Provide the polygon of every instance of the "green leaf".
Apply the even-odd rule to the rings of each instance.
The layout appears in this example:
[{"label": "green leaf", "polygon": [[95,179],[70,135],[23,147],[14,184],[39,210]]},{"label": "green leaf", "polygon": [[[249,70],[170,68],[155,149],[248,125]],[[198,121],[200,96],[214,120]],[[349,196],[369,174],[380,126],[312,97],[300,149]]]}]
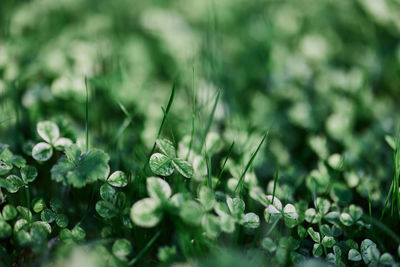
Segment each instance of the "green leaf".
[{"label": "green leaf", "polygon": [[302,225],[298,225],[297,230],[298,234],[301,239],[304,239],[307,235],[307,231]]},{"label": "green leaf", "polygon": [[14,219],[17,215],[18,213],[16,209],[13,205],[8,204],[6,205],[5,205],[2,212],[2,216],[5,221],[8,221]]},{"label": "green leaf", "polygon": [[106,219],[109,219],[114,217],[118,214],[117,213],[115,206],[112,203],[107,201],[101,200],[96,203],[95,208],[98,214],[102,217]]},{"label": "green leaf", "polygon": [[65,214],[57,214],[56,217],[56,223],[60,228],[64,228],[68,226],[69,219],[68,218]]},{"label": "green leaf", "polygon": [[73,143],[70,139],[66,138],[62,138],[64,137],[57,139],[54,144],[54,147],[59,150],[62,150],[73,145]]},{"label": "green leaf", "polygon": [[362,217],[363,213],[363,212],[362,208],[357,206],[353,204],[352,203],[349,207],[349,213],[352,218],[354,222],[358,220]]},{"label": "green leaf", "polygon": [[132,221],[139,226],[148,228],[153,227],[158,224],[162,217],[162,212],[159,201],[155,199],[151,198],[146,198],[138,201],[132,206],[130,214]]},{"label": "green leaf", "polygon": [[28,165],[22,167],[20,171],[21,172],[21,176],[25,184],[27,184],[33,182],[36,178],[38,174],[38,172],[36,168],[32,166]]},{"label": "green leaf", "polygon": [[174,145],[169,140],[165,139],[157,139],[156,142],[157,147],[159,148],[161,152],[171,159],[174,159],[176,156],[176,151]]},{"label": "green leaf", "polygon": [[235,230],[235,221],[231,216],[227,215],[220,215],[220,223],[222,231],[226,232],[227,233],[233,233]]},{"label": "green leaf", "polygon": [[39,122],[37,125],[37,131],[40,137],[48,143],[52,144],[59,138],[60,134],[60,132],[58,126],[54,123],[50,121],[42,121],[44,122]]},{"label": "green leaf", "polygon": [[130,242],[126,239],[119,239],[115,241],[112,247],[112,251],[115,256],[119,258],[124,258],[128,256],[132,253],[132,246]]},{"label": "green leaf", "polygon": [[12,165],[0,160],[0,175],[3,175],[8,173],[13,167]]},{"label": "green leaf", "polygon": [[210,214],[205,214],[202,219],[202,226],[206,233],[208,237],[213,238],[217,238],[219,235],[221,231],[221,228],[219,219],[217,216]]},{"label": "green leaf", "polygon": [[383,265],[393,265],[394,261],[394,260],[391,254],[387,253],[386,253],[382,254],[382,255],[379,260],[379,263]]},{"label": "green leaf", "polygon": [[316,201],[316,207],[318,211],[321,215],[323,215],[327,214],[330,208],[330,203],[327,199],[321,198],[317,198]]},{"label": "green leaf", "polygon": [[46,222],[51,223],[56,219],[56,214],[51,210],[47,208],[45,209],[41,212],[41,220]]},{"label": "green leaf", "polygon": [[184,221],[189,224],[194,225],[200,225],[204,211],[201,205],[196,202],[197,201],[189,200],[184,203],[180,209],[179,214],[183,221]]},{"label": "green leaf", "polygon": [[227,204],[231,214],[233,215],[233,217],[240,220],[243,215],[245,209],[245,205],[244,201],[239,198],[232,198],[228,197],[227,200]]},{"label": "green leaf", "polygon": [[117,171],[112,174],[111,175],[107,180],[107,182],[111,185],[115,187],[125,187],[128,183],[128,179],[125,173],[121,171]]},{"label": "green leaf", "polygon": [[12,228],[6,221],[2,220],[0,220],[0,239],[4,239],[10,237],[12,233]]},{"label": "green leaf", "polygon": [[19,177],[15,175],[9,175],[4,181],[3,178],[0,184],[0,187],[5,187],[6,190],[11,193],[15,193],[18,192],[19,189],[24,186],[24,184],[23,180]]},{"label": "green leaf", "polygon": [[30,210],[25,207],[21,206],[17,206],[17,210],[20,214],[22,218],[27,220],[29,223],[32,219],[32,214]]},{"label": "green leaf", "polygon": [[59,235],[61,240],[65,241],[70,240],[73,238],[72,235],[71,231],[69,229],[65,228],[63,229],[61,229]]},{"label": "green leaf", "polygon": [[52,198],[50,201],[50,207],[53,211],[57,213],[61,211],[62,209],[63,204],[61,200],[57,198]]},{"label": "green leaf", "polygon": [[319,243],[314,243],[312,253],[313,251],[313,255],[316,257],[320,257],[321,256],[323,252],[323,248],[322,245],[318,244]]},{"label": "green leaf", "polygon": [[60,158],[56,165],[53,166],[51,170],[51,179],[66,184],[70,184],[75,187],[80,188],[85,186],[86,184],[95,182],[99,179],[104,179],[108,175],[109,169],[108,163],[109,159],[108,155],[102,151],[97,149],[92,150],[86,153],[81,154],[75,145],[65,149],[67,157]]},{"label": "green leaf", "polygon": [[385,140],[390,147],[394,150],[396,150],[396,143],[395,138],[389,135],[386,135],[385,138]]},{"label": "green leaf", "polygon": [[53,148],[49,144],[44,142],[40,142],[33,147],[32,152],[32,157],[36,160],[42,162],[46,161],[50,159],[53,153]]},{"label": "green leaf", "polygon": [[354,224],[353,218],[349,215],[351,214],[346,213],[342,213],[340,216],[340,221],[346,226],[350,226]]},{"label": "green leaf", "polygon": [[258,228],[260,224],[260,221],[259,216],[254,213],[251,212],[244,215],[240,222],[244,227],[254,229]]},{"label": "green leaf", "polygon": [[312,239],[313,239],[314,242],[319,243],[321,242],[321,238],[319,233],[315,231],[314,230],[312,227],[309,227],[307,231]]},{"label": "green leaf", "polygon": [[266,237],[262,239],[261,244],[262,247],[271,253],[275,251],[277,248],[276,244],[275,244],[271,238],[267,237]]},{"label": "green leaf", "polygon": [[14,232],[19,232],[21,229],[28,230],[29,224],[27,220],[25,219],[20,219],[16,221],[14,225]]},{"label": "green leaf", "polygon": [[172,160],[172,164],[177,171],[183,176],[186,178],[191,178],[193,175],[193,169],[191,165],[191,164],[184,160],[179,158],[176,158]]},{"label": "green leaf", "polygon": [[348,260],[353,261],[361,261],[361,256],[360,252],[355,249],[350,249],[348,255]]},{"label": "green leaf", "polygon": [[162,179],[157,177],[148,177],[146,180],[146,185],[147,191],[149,195],[151,198],[160,200],[162,202],[167,201],[165,200],[169,199],[172,194],[171,188],[170,187],[168,183]]},{"label": "green leaf", "polygon": [[360,251],[365,264],[370,264],[373,259],[372,251],[371,248],[376,248],[376,244],[372,241],[370,239],[366,239],[364,240],[363,240],[360,247]]},{"label": "green leaf", "polygon": [[201,186],[199,192],[199,200],[202,205],[206,211],[209,211],[213,209],[215,202],[215,196],[211,189],[209,187],[205,186]]},{"label": "green leaf", "polygon": [[85,233],[84,229],[79,226],[75,226],[71,231],[72,237],[75,241],[82,241],[84,240],[86,236],[86,231]]},{"label": "green leaf", "polygon": [[284,208],[283,212],[284,214],[284,216],[285,224],[290,228],[294,227],[297,223],[298,215],[295,207],[291,204],[287,204]]},{"label": "green leaf", "polygon": [[103,184],[100,188],[100,195],[103,200],[110,202],[112,202],[115,194],[116,194],[116,190],[111,186],[108,184]]},{"label": "green leaf", "polygon": [[158,175],[165,176],[169,176],[174,172],[174,168],[170,159],[166,156],[160,153],[154,153],[151,157],[149,162],[150,168],[152,172]]},{"label": "green leaf", "polygon": [[333,247],[333,246],[336,242],[334,238],[335,237],[329,236],[324,236],[322,240],[321,244],[326,247],[329,248]]},{"label": "green leaf", "polygon": [[32,227],[38,227],[42,229],[48,233],[49,234],[51,234],[52,229],[49,223],[42,221],[37,221],[32,223]]}]

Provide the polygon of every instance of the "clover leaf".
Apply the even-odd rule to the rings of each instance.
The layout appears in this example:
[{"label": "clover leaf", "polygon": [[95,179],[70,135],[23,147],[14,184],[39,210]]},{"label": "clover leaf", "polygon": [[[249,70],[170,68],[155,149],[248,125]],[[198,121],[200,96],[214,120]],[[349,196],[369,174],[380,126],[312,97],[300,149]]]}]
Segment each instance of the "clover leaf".
[{"label": "clover leaf", "polygon": [[58,127],[54,122],[48,121],[42,121],[37,124],[37,131],[39,135],[45,142],[40,142],[32,148],[32,157],[39,162],[43,162],[49,160],[53,154],[53,147],[57,149],[61,150],[68,147],[72,145],[72,141],[70,139],[62,137],[60,139],[60,131]]},{"label": "clover leaf", "polygon": [[109,157],[106,153],[98,149],[91,150],[85,153],[81,153],[81,150],[75,145],[73,145],[65,149],[66,156],[61,157],[51,170],[51,179],[56,181],[61,182],[65,185],[69,184],[78,188],[84,187],[87,183],[92,183],[99,179],[104,179],[108,175],[109,169],[108,163]]},{"label": "clover leaf", "polygon": [[193,175],[193,169],[191,165],[186,161],[180,158],[177,158],[175,148],[172,143],[168,140],[164,139],[159,139],[155,142],[157,146],[162,153],[154,153],[150,158],[149,165],[152,172],[158,175],[165,176],[169,176],[173,174],[175,170],[179,173],[186,178],[191,178]]}]

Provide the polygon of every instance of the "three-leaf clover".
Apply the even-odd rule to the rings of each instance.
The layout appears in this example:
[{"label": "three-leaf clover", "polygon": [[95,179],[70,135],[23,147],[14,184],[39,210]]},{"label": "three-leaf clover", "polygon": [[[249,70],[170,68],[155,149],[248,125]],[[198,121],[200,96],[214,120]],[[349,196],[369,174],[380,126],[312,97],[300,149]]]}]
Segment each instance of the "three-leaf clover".
[{"label": "three-leaf clover", "polygon": [[151,169],[155,174],[163,176],[169,176],[173,174],[175,170],[183,176],[187,178],[191,178],[193,174],[193,170],[192,166],[188,162],[183,159],[177,157],[176,151],[174,146],[169,140],[163,139],[156,140],[156,144],[159,149],[162,153],[154,153],[150,158],[149,164]]},{"label": "three-leaf clover", "polygon": [[239,198],[233,198],[227,197],[226,204],[223,202],[217,202],[214,207],[215,212],[219,215],[220,219],[221,228],[223,232],[232,233],[235,229],[235,224],[239,224],[243,226],[248,229],[253,229],[258,228],[260,224],[260,220],[258,215],[252,212],[245,213],[245,204],[243,200]]},{"label": "three-leaf clover", "polygon": [[319,232],[313,231],[315,230],[311,227],[309,227],[307,231],[314,242],[315,242],[313,246],[313,255],[317,257],[321,256],[323,252],[323,247],[330,248],[336,243],[335,239],[331,236],[323,236],[323,238],[321,238],[321,234]]},{"label": "three-leaf clover", "polygon": [[266,207],[264,211],[264,215],[265,219],[268,224],[273,218],[275,222],[276,221],[283,218],[286,225],[291,228],[297,225],[298,216],[299,217],[295,207],[291,204],[287,204],[283,207],[282,203],[276,196],[268,195],[264,194],[259,187],[253,187],[250,192],[250,196]]},{"label": "three-leaf clover", "polygon": [[104,184],[100,188],[100,195],[102,199],[96,203],[96,210],[98,214],[102,217],[107,219],[115,217],[117,214],[119,209],[124,206],[126,197],[123,192],[117,192],[116,188],[120,188],[124,187],[128,184],[128,180],[127,176],[124,172],[120,171],[115,171],[106,179]]},{"label": "three-leaf clover", "polygon": [[58,127],[54,122],[48,121],[42,121],[37,124],[37,131],[39,135],[45,142],[40,142],[33,147],[32,152],[32,157],[36,160],[42,162],[49,160],[53,154],[53,147],[57,149],[62,149],[68,147],[72,145],[72,141],[68,138],[60,137],[60,131]]},{"label": "three-leaf clover", "polygon": [[32,166],[28,165],[26,165],[20,169],[20,173],[21,177],[18,176],[13,174],[4,179],[0,179],[0,187],[2,187],[6,189],[9,193],[15,193],[19,191],[19,189],[27,185],[35,180],[38,174],[38,172],[36,168]]},{"label": "three-leaf clover", "polygon": [[369,239],[364,239],[366,240],[363,240],[360,247],[360,251],[357,251],[359,250],[353,248],[349,250],[348,257],[349,261],[361,261],[361,258],[364,262],[364,263],[370,266],[389,266],[394,264],[394,261],[392,256],[388,253],[381,254],[375,243]]},{"label": "three-leaf clover", "polygon": [[341,222],[346,226],[351,226],[355,224],[369,228],[370,226],[369,224],[365,224],[361,219],[363,212],[362,208],[357,206],[353,204],[352,203],[349,207],[347,212],[345,212],[341,213],[340,218],[340,222]]},{"label": "three-leaf clover", "polygon": [[109,172],[109,168],[108,164],[109,158],[108,154],[98,149],[94,149],[84,153],[81,152],[80,148],[76,145],[72,145],[65,148],[65,152],[66,156],[61,157],[51,170],[51,179],[56,181],[61,182],[65,185],[69,184],[78,188],[84,187],[87,183],[92,183],[100,179],[104,180],[107,176]]}]

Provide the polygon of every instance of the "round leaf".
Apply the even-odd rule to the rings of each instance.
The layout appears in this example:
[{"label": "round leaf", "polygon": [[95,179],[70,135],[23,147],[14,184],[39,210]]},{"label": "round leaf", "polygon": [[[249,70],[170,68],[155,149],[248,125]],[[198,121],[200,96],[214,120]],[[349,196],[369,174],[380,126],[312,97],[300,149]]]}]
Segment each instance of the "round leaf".
[{"label": "round leaf", "polygon": [[98,214],[102,217],[108,219],[115,217],[117,214],[116,208],[115,207],[112,203],[107,201],[102,200],[97,202],[95,208]]},{"label": "round leaf", "polygon": [[60,132],[58,126],[54,123],[50,121],[42,121],[44,122],[39,122],[37,125],[37,131],[41,138],[47,142],[51,144],[52,144],[59,138],[60,134]]},{"label": "round leaf", "polygon": [[149,162],[150,168],[152,172],[158,175],[165,176],[170,176],[174,171],[171,161],[168,157],[160,153],[154,153],[151,157]]},{"label": "round leaf", "polygon": [[349,253],[348,254],[348,259],[351,261],[359,261],[361,260],[361,256],[360,252],[355,249],[350,249]]},{"label": "round leaf", "polygon": [[154,227],[160,221],[162,216],[162,212],[160,208],[160,203],[158,200],[151,198],[147,198],[140,200],[133,205],[131,209],[130,215],[133,222],[138,225],[142,227]]},{"label": "round leaf", "polygon": [[36,168],[32,166],[28,165],[27,165],[21,168],[21,176],[25,184],[27,184],[34,181],[38,174],[38,172]]},{"label": "round leaf", "polygon": [[171,195],[172,193],[171,189],[168,183],[162,179],[157,177],[148,177],[146,180],[146,185],[147,191],[150,197],[163,201],[167,200]]},{"label": "round leaf", "polygon": [[4,239],[9,237],[10,235],[11,237],[12,232],[12,228],[6,221],[2,220],[0,220],[0,239]]},{"label": "round leaf", "polygon": [[37,199],[36,198],[33,202],[33,211],[37,213],[41,212],[42,210],[46,208],[46,206],[45,201],[41,198]]},{"label": "round leaf", "polygon": [[191,178],[193,175],[193,169],[191,165],[186,161],[182,159],[176,158],[172,160],[172,164],[174,167],[180,174],[186,178]]},{"label": "round leaf", "polygon": [[184,202],[179,212],[180,217],[187,223],[190,224],[194,225],[198,225],[201,223],[202,217],[204,213],[202,206],[195,201],[191,200]]},{"label": "round leaf", "polygon": [[35,160],[43,162],[49,160],[51,157],[53,153],[53,149],[52,148],[48,143],[42,142],[35,145],[32,151],[32,156]]},{"label": "round leaf", "polygon": [[64,214],[57,214],[56,217],[56,223],[60,228],[64,228],[68,226],[68,221],[69,223],[68,217]]},{"label": "round leaf", "polygon": [[112,247],[112,250],[113,254],[119,258],[124,258],[128,256],[132,251],[132,246],[130,242],[126,239],[119,239],[115,241]]},{"label": "round leaf", "polygon": [[199,192],[199,200],[200,202],[203,206],[206,211],[207,211],[211,210],[214,206],[215,202],[215,196],[211,189],[209,187],[205,186],[201,186]]},{"label": "round leaf", "polygon": [[171,159],[175,158],[176,156],[176,151],[174,145],[169,140],[165,139],[157,139],[156,142],[157,147],[159,148],[161,152]]},{"label": "round leaf", "polygon": [[56,219],[56,214],[51,210],[47,208],[45,209],[41,212],[41,220],[46,222],[51,223]]},{"label": "round leaf", "polygon": [[115,187],[125,187],[128,183],[128,179],[125,173],[121,171],[117,171],[112,174],[111,175],[107,180],[107,182],[111,185]]},{"label": "round leaf", "polygon": [[259,216],[254,213],[250,212],[250,213],[245,214],[241,221],[241,223],[244,227],[254,229],[259,227],[260,223],[260,221]]},{"label": "round leaf", "polygon": [[75,241],[82,241],[84,240],[86,236],[86,232],[79,226],[75,226],[72,230],[71,232],[72,236]]},{"label": "round leaf", "polygon": [[2,213],[3,219],[7,221],[10,220],[14,219],[17,215],[18,213],[16,209],[13,205],[7,204],[9,205],[4,206]]},{"label": "round leaf", "polygon": [[12,193],[16,193],[20,188],[24,186],[24,184],[23,180],[19,177],[15,175],[10,175],[6,178],[5,182],[6,180],[5,186],[8,192]]},{"label": "round leaf", "polygon": [[100,188],[100,195],[102,199],[106,201],[111,202],[113,201],[113,198],[116,193],[116,191],[113,187],[108,184],[103,184]]}]

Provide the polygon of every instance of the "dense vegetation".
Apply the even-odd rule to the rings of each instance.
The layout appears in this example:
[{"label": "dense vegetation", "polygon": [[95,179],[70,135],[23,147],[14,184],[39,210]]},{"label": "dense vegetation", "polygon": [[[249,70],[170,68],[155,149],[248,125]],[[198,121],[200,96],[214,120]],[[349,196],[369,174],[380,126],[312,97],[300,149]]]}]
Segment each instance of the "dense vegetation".
[{"label": "dense vegetation", "polygon": [[336,266],[396,266],[400,260],[400,203],[399,184],[400,162],[399,114],[400,108],[400,2],[395,0],[315,1],[300,1],[181,0],[177,1],[81,0],[0,0],[0,266],[247,266],[325,266],[329,264]]}]

